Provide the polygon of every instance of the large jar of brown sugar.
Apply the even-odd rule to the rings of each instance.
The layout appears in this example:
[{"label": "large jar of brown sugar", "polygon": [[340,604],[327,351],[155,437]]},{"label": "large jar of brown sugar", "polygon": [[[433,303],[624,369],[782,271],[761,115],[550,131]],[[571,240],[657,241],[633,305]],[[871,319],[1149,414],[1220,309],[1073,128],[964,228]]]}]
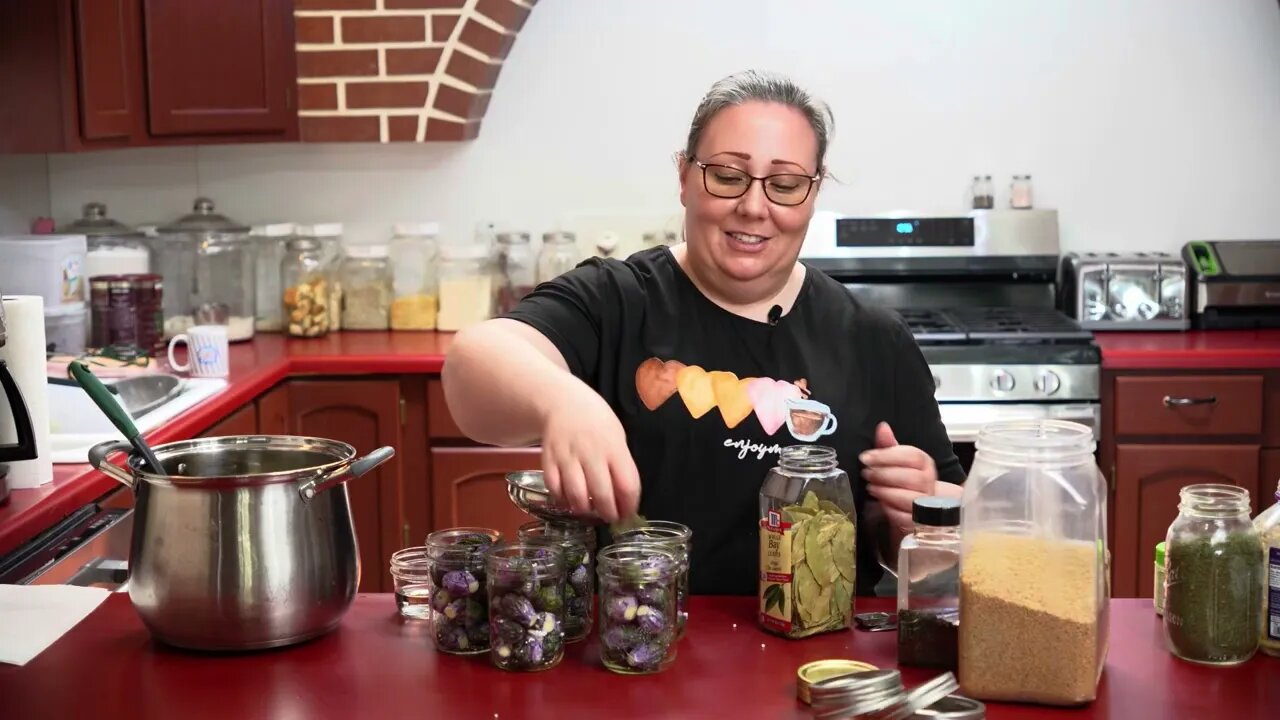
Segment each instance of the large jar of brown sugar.
[{"label": "large jar of brown sugar", "polygon": [[1106,542],[1106,484],[1094,461],[1095,440],[1089,427],[1051,419],[989,424],[979,434],[973,466],[966,482],[962,502],[960,584],[959,672],[962,694],[979,699],[1065,705],[1094,701],[1107,650],[1109,584]]}]

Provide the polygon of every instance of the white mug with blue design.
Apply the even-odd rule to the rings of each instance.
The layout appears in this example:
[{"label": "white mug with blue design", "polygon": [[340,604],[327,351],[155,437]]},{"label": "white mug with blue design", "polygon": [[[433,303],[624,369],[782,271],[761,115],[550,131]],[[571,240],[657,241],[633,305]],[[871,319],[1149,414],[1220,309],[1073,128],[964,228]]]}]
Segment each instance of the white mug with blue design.
[{"label": "white mug with blue design", "polygon": [[[228,329],[226,325],[198,325],[190,327],[187,331],[172,338],[168,347],[168,355],[169,365],[176,371],[189,373],[192,377],[222,378],[229,374],[229,354]],[[180,342],[188,346],[188,363],[180,365],[175,359],[174,348]]]}]

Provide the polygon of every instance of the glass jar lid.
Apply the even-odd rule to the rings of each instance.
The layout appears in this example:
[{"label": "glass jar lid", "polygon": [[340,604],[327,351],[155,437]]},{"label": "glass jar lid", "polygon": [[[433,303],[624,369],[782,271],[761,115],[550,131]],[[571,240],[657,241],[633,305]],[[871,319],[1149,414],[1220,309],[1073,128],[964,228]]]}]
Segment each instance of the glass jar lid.
[{"label": "glass jar lid", "polygon": [[207,198],[200,197],[193,203],[193,212],[168,225],[159,228],[160,233],[198,233],[207,232],[237,234],[244,234],[249,232],[249,227],[234,221],[221,214],[216,213],[213,201]]},{"label": "glass jar lid", "polygon": [[79,234],[92,237],[142,238],[145,234],[134,228],[107,217],[107,209],[105,204],[98,202],[91,202],[83,205],[81,218],[60,228],[58,232],[69,234]]},{"label": "glass jar lid", "polygon": [[319,223],[317,224],[300,224],[296,226],[296,233],[301,236],[328,238],[335,237],[340,237],[343,233],[343,227],[342,223]]},{"label": "glass jar lid", "polygon": [[484,245],[477,243],[453,243],[440,246],[440,255],[443,260],[486,260],[490,251]]},{"label": "glass jar lid", "polygon": [[344,247],[346,254],[349,258],[366,259],[384,259],[388,257],[389,253],[388,246],[384,244],[351,244]]},{"label": "glass jar lid", "polygon": [[437,236],[440,232],[440,224],[436,222],[404,222],[396,223],[393,227],[395,236]]},{"label": "glass jar lid", "polygon": [[556,245],[576,243],[576,237],[574,233],[565,231],[553,231],[544,233],[542,237],[544,244],[556,244]]},{"label": "glass jar lid", "polygon": [[256,225],[251,228],[251,235],[256,237],[277,238],[285,238],[295,233],[295,223],[284,222],[282,223],[272,223]]},{"label": "glass jar lid", "polygon": [[506,245],[523,244],[528,244],[530,241],[530,234],[526,232],[503,232],[497,234],[496,241],[500,244]]}]

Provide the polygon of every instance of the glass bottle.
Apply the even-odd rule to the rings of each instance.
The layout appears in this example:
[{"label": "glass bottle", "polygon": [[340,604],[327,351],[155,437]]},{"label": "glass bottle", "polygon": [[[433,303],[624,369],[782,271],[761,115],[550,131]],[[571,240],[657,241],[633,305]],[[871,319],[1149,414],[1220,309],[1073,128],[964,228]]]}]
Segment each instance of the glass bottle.
[{"label": "glass bottle", "polygon": [[614,542],[620,544],[630,543],[653,544],[668,549],[674,554],[677,566],[675,609],[677,639],[684,638],[689,618],[688,608],[690,561],[692,550],[692,530],[687,526],[677,522],[657,520],[647,520],[642,524],[625,529],[614,534]]},{"label": "glass bottle", "polygon": [[329,277],[320,243],[316,238],[297,236],[288,241],[285,255],[280,264],[281,307],[286,334],[296,337],[318,337],[329,333],[331,316],[329,308]]},{"label": "glass bottle", "polygon": [[330,314],[329,321],[329,331],[337,331],[341,329],[341,313],[343,292],[340,275],[340,269],[344,254],[344,248],[342,243],[343,227],[342,223],[322,223],[296,226],[296,234],[300,237],[310,238],[317,241],[321,249],[322,267],[329,281],[327,289],[329,294],[325,301]]},{"label": "glass bottle", "polygon": [[1250,659],[1258,648],[1262,618],[1264,553],[1258,532],[1250,520],[1250,497],[1247,490],[1232,485],[1198,484],[1181,488],[1178,515],[1166,534],[1166,582],[1164,620],[1164,632],[1167,648],[1175,655],[1190,662],[1211,665],[1237,665]]},{"label": "glass bottle", "polygon": [[1271,507],[1259,514],[1254,523],[1264,549],[1263,589],[1264,601],[1261,633],[1260,638],[1260,649],[1267,654],[1280,657],[1280,482],[1278,482],[1274,498],[1275,502]]},{"label": "glass bottle", "polygon": [[388,330],[392,297],[392,275],[389,260],[389,249],[387,245],[346,245],[341,268],[340,281],[343,288],[342,327],[347,330]]},{"label": "glass bottle", "polygon": [[[759,491],[759,563],[758,622],[766,630],[792,639],[849,628],[852,615],[856,573],[856,512],[850,478],[839,466],[835,449],[817,445],[796,445],[782,448],[778,465],[769,471]],[[811,408],[795,407],[792,414],[817,412]],[[826,418],[818,418],[817,427],[825,423]]]},{"label": "glass bottle", "polygon": [[440,308],[437,323],[437,330],[451,332],[460,330],[490,318],[493,304],[492,279],[489,258],[489,251],[485,246],[474,243],[441,244],[438,270],[440,301]]},{"label": "glass bottle", "polygon": [[959,616],[960,503],[956,498],[929,496],[915,499],[912,510],[914,530],[901,541],[898,553],[898,662],[902,664],[956,671]]},{"label": "glass bottle", "polygon": [[1014,175],[1011,185],[1010,206],[1015,209],[1031,209],[1033,205],[1031,175],[1022,176]]},{"label": "glass bottle", "polygon": [[563,551],[543,543],[527,543],[520,542],[492,547],[486,552],[486,568],[488,575],[489,658],[500,669],[518,671],[538,671],[556,667],[563,657],[565,640],[564,627],[564,592],[566,584],[566,568]]},{"label": "glass bottle", "polygon": [[436,329],[438,306],[438,295],[436,274],[438,223],[400,223],[395,226],[395,234],[390,243],[390,259],[392,270],[393,299],[391,304],[389,324],[392,331],[426,331]]},{"label": "glass bottle", "polygon": [[[159,271],[166,281],[166,332],[171,322],[176,326],[195,324],[223,324],[228,326],[228,338],[232,343],[253,338],[256,315],[256,291],[253,248],[249,240],[249,227],[218,213],[210,198],[196,198],[192,213],[158,229],[165,252],[172,250],[184,253],[181,257],[193,263],[193,268],[179,277],[192,277],[190,288],[175,287],[164,267]],[[181,290],[189,290],[190,295],[184,298]]]},{"label": "glass bottle", "polygon": [[576,243],[576,236],[569,232],[549,232],[542,235],[543,244],[538,257],[537,278],[538,283],[546,282],[574,268],[581,259]]},{"label": "glass bottle", "polygon": [[430,618],[432,635],[436,649],[447,654],[469,655],[487,652],[490,646],[486,554],[491,547],[501,541],[501,533],[492,529],[468,527],[461,527],[434,531],[427,536],[425,544],[429,558],[431,586]]},{"label": "glass bottle", "polygon": [[404,618],[429,620],[431,616],[431,600],[433,593],[432,589],[430,556],[427,547],[412,547],[397,551],[390,557],[390,573],[393,579],[395,600],[398,611]]},{"label": "glass bottle", "polygon": [[254,226],[250,232],[255,254],[255,287],[256,307],[255,332],[281,332],[284,328],[280,299],[282,290],[280,283],[280,267],[287,250],[288,242],[294,233],[294,223],[273,223]]},{"label": "glass bottle", "polygon": [[589,635],[593,625],[594,571],[593,557],[588,542],[588,537],[594,538],[594,530],[584,526],[574,528],[537,521],[520,525],[517,538],[522,542],[550,544],[559,548],[564,555],[567,581],[564,590],[564,634],[566,642],[574,642],[584,639]]},{"label": "glass bottle", "polygon": [[677,243],[677,238],[676,233],[669,231],[653,231],[643,233],[642,238],[642,243],[646,249],[661,246],[670,246]]},{"label": "glass bottle", "polygon": [[652,674],[666,669],[676,657],[679,637],[673,618],[677,612],[676,600],[681,562],[672,548],[650,543],[618,543],[602,549],[597,556],[597,571],[600,589],[600,644],[601,660],[606,668],[619,674]]},{"label": "glass bottle", "polygon": [[1027,420],[990,423],[979,432],[973,464],[963,489],[961,531],[959,674],[963,695],[978,699],[1070,705],[1094,700],[1107,649],[1109,595],[1106,532],[1106,484],[1095,463],[1093,430],[1081,424],[1055,420]]},{"label": "glass bottle", "polygon": [[497,290],[494,315],[502,315],[512,310],[520,300],[534,290],[537,278],[538,264],[531,247],[529,234],[524,232],[504,232],[496,234],[495,268]]}]

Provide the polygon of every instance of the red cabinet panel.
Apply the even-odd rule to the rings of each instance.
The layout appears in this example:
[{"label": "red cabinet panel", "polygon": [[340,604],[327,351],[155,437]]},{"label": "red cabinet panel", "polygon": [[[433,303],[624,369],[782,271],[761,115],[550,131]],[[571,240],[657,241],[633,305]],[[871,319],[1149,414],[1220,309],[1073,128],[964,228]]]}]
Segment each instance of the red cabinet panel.
[{"label": "red cabinet panel", "polygon": [[81,137],[87,140],[119,139],[145,135],[145,128],[142,124],[142,109],[145,101],[142,86],[142,65],[139,33],[140,23],[137,0],[75,0],[73,7]]},{"label": "red cabinet panel", "polygon": [[541,468],[541,450],[536,448],[504,449],[488,447],[432,448],[432,472],[434,529],[462,526],[475,526],[501,530],[505,539],[514,539],[519,525],[536,519],[516,508],[508,496],[505,475],[510,472]]}]

